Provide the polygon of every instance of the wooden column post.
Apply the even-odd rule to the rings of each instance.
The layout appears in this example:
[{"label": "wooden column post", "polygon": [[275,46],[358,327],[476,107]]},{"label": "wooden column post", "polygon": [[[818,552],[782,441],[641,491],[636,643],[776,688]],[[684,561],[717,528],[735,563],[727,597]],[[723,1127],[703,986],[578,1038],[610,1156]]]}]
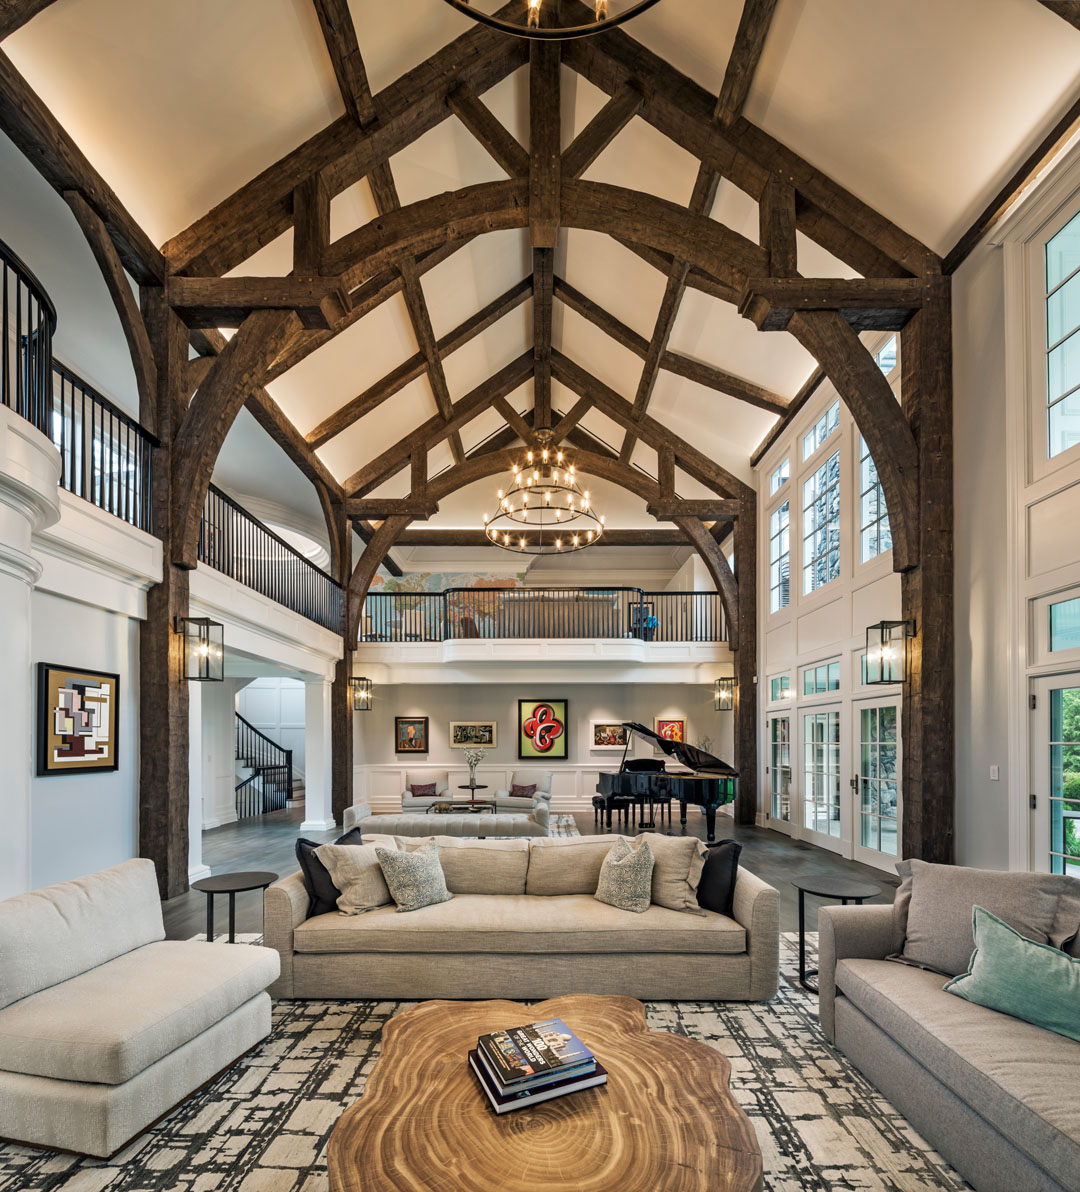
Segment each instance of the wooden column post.
[{"label": "wooden column post", "polygon": [[188,616],[189,572],[171,564],[172,444],[184,417],[189,336],[187,328],[165,303],[162,290],[148,287],[142,290],[142,305],[156,364],[156,390],[152,403],[141,403],[140,419],[155,432],[161,444],[153,454],[153,529],[163,543],[163,580],[148,591],[146,619],[140,623],[139,692],[140,706],[139,855],[155,862],[161,897],[174,897],[188,890],[189,842],[188,810],[189,724],[188,686],[181,679],[180,637],[173,631],[174,616]]},{"label": "wooden column post", "polygon": [[739,794],[735,808],[735,820],[740,825],[752,825],[756,823],[758,792],[757,726],[758,722],[757,661],[757,549],[756,495],[742,496],[740,512],[735,527],[735,570],[738,583],[739,631],[735,658],[736,674],[738,681],[735,717],[735,765],[739,772]]},{"label": "wooden column post", "polygon": [[[347,594],[343,597],[343,631],[344,653],[336,668],[332,689],[331,734],[332,761],[331,772],[333,817],[339,825],[343,822],[344,809],[353,803],[354,735],[352,697],[349,681],[353,671],[353,657],[358,627],[350,622]],[[337,504],[335,521],[339,544],[337,553],[339,568],[335,578],[346,589],[352,574],[352,527],[345,515],[344,502]]]},{"label": "wooden column post", "polygon": [[950,279],[935,281],[931,298],[906,326],[901,337],[902,401],[917,445],[919,464],[919,564],[902,574],[902,616],[915,621],[916,635],[910,644],[909,676],[902,695],[902,855],[939,863],[954,862],[954,800],[955,776],[952,416],[952,356]]}]

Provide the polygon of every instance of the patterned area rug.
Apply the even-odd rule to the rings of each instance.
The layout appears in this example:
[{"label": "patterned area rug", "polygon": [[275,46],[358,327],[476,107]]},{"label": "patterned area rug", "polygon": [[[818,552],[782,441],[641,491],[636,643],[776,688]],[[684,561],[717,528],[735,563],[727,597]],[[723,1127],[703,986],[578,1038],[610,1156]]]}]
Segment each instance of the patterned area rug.
[{"label": "patterned area rug", "polygon": [[[323,1150],[342,1109],[359,1097],[378,1052],[382,1024],[410,1002],[276,1002],[273,1033],[267,1043],[108,1163],[0,1145],[0,1188],[6,1192],[328,1192]],[[797,937],[784,935],[781,948],[782,980],[779,996],[770,1004],[666,1002],[648,1004],[650,1027],[696,1038],[722,1051],[731,1060],[733,1092],[754,1123],[764,1159],[767,1192],[960,1192],[969,1188],[884,1099],[826,1042],[817,1024],[816,999],[797,986]]]}]

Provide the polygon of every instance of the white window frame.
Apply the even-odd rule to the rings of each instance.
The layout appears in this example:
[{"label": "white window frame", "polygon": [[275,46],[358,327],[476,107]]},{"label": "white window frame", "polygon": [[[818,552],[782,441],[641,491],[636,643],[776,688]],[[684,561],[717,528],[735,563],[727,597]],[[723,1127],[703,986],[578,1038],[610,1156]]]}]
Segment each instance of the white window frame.
[{"label": "white window frame", "polygon": [[1050,606],[1056,604],[1080,598],[1080,588],[1073,587],[1039,597],[1029,602],[1030,623],[1029,627],[1030,665],[1034,667],[1046,666],[1067,667],[1080,663],[1080,648],[1057,650],[1050,650]]},{"label": "white window frame", "polygon": [[[834,452],[827,454],[800,476],[799,528],[800,556],[800,598],[805,600],[814,596],[844,576],[843,528],[843,455],[839,443]],[[806,586],[808,568],[823,555],[808,555],[807,544],[814,534],[827,529],[832,519],[827,519],[823,525],[814,529],[809,536],[805,533],[806,503],[806,485],[821,472],[827,469],[834,457],[837,462],[837,507],[836,516],[838,571],[823,583],[810,588]],[[824,555],[827,560],[829,550],[827,545]],[[828,493],[830,485],[823,492]]]},{"label": "white window frame", "polygon": [[[827,446],[834,435],[841,431],[841,400],[837,394],[813,421],[807,430],[799,435],[797,441],[802,462],[805,465]],[[816,438],[818,428],[823,422],[827,423],[830,415],[836,408],[836,425],[832,430],[828,431],[820,443],[816,442],[812,451],[806,453],[806,440],[812,435]]]},{"label": "white window frame", "polygon": [[[775,467],[769,473],[769,500],[778,495],[791,479],[791,463],[790,454],[784,456]],[[774,481],[778,474],[787,466],[787,475],[783,476],[778,483],[774,485]]]},{"label": "white window frame", "polygon": [[[856,425],[853,433],[856,460],[855,465],[856,482],[853,486],[855,497],[855,514],[853,522],[853,534],[857,541],[857,549],[853,552],[859,566],[865,566],[873,563],[884,556],[891,556],[892,546],[878,551],[864,558],[863,551],[863,533],[873,525],[877,526],[879,543],[882,525],[888,525],[891,534],[891,523],[886,499],[878,470],[870,449]],[[872,490],[862,488],[862,467],[864,460],[869,460],[874,470],[875,482],[873,487],[877,489],[879,497],[879,515],[875,522],[864,525],[862,521],[862,498]]]},{"label": "white window frame", "polygon": [[[768,604],[770,616],[786,612],[792,605],[792,558],[791,507],[790,494],[781,500],[768,512],[768,565],[769,569]],[[788,602],[774,607],[773,594],[780,589],[778,585],[775,589],[772,583],[773,553],[773,542],[787,531],[787,550],[779,554],[775,562],[779,562],[786,553],[788,566]],[[787,523],[777,533],[773,533],[773,520],[787,507]]]},{"label": "white window frame", "polygon": [[[791,671],[795,668],[787,667],[768,676],[766,681],[767,703],[774,707],[782,707],[790,705],[795,699],[797,692],[792,680]],[[781,695],[774,699],[772,695],[772,682],[786,677],[788,681],[787,695]]]}]

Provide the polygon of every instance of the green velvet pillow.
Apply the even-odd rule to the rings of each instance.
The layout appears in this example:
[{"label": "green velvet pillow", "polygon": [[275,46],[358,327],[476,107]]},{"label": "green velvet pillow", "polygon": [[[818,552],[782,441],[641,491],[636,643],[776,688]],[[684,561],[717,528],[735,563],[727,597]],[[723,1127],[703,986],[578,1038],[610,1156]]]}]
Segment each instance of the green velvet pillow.
[{"label": "green velvet pillow", "polygon": [[973,912],[975,948],[968,971],[947,983],[943,989],[969,1001],[1023,1020],[1080,1042],[1080,961],[1051,946],[1030,941],[982,907],[975,906]]}]

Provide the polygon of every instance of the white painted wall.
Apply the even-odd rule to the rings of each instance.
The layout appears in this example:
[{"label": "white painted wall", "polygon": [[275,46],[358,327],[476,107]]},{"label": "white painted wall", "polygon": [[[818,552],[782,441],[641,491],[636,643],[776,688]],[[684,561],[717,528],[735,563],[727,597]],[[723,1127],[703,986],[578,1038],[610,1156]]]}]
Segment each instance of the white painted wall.
[{"label": "white painted wall", "polygon": [[299,680],[286,677],[262,677],[254,680],[239,691],[236,708],[240,715],[272,740],[284,748],[293,750],[293,769],[296,777],[303,777],[306,771],[305,748],[305,684]]},{"label": "white painted wall", "polygon": [[[376,685],[372,710],[354,714],[355,802],[371,802],[379,811],[397,808],[406,769],[451,769],[451,784],[467,781],[468,773],[462,750],[448,747],[450,720],[496,720],[497,747],[486,751],[477,780],[502,787],[516,767],[540,767],[537,761],[517,761],[517,702],[519,698],[565,698],[569,700],[570,734],[569,759],[541,765],[553,771],[553,806],[557,809],[588,808],[595,790],[597,772],[617,769],[621,753],[590,750],[590,720],[632,720],[651,727],[655,716],[685,717],[691,744],[710,736],[709,752],[730,762],[733,755],[733,715],[713,710],[711,684],[681,685],[669,684],[616,686],[567,680],[542,685],[520,680],[512,684],[426,685]],[[428,755],[403,757],[394,753],[394,718],[398,716],[428,716],[430,749]],[[653,756],[647,744],[636,742],[637,756]]]}]

